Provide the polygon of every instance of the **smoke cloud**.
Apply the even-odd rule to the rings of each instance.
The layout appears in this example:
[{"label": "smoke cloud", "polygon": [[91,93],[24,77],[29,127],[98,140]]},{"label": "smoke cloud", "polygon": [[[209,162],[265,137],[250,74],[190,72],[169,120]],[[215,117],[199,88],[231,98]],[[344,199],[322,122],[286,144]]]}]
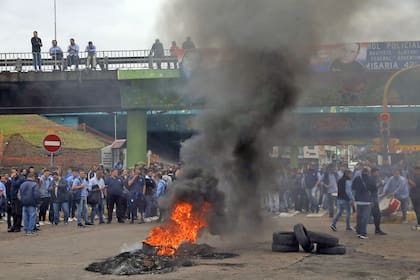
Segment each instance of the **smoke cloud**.
[{"label": "smoke cloud", "polygon": [[184,173],[175,185],[176,193],[175,198],[195,202],[205,200],[212,202],[215,212],[210,221],[210,230],[215,233],[223,229],[250,229],[258,230],[258,225],[262,220],[260,216],[260,195],[264,190],[277,187],[280,168],[279,160],[268,157],[273,145],[285,143],[292,133],[289,122],[289,111],[295,105],[307,73],[305,66],[313,46],[328,38],[342,39],[351,29],[348,25],[353,14],[366,6],[365,1],[346,1],[324,0],[320,1],[272,0],[257,1],[253,0],[198,0],[170,0],[163,11],[164,27],[174,39],[190,35],[199,48],[217,48],[219,52],[202,54],[200,59],[202,67],[195,68],[185,90],[189,95],[205,99],[206,111],[195,120],[194,127],[199,134],[184,142],[181,151],[181,158],[187,164]]}]

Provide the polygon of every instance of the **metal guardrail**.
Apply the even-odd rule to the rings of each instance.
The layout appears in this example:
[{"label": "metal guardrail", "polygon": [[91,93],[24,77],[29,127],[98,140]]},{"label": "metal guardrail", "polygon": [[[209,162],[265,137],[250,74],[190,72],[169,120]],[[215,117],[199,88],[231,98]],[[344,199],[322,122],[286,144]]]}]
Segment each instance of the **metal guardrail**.
[{"label": "metal guardrail", "polygon": [[[109,51],[96,51],[97,70],[135,69],[157,69],[160,62],[162,69],[174,69],[178,63],[178,58],[170,56],[169,50],[165,50],[165,56],[160,58],[156,58],[150,55],[150,50],[113,50]],[[31,52],[22,52],[18,53],[0,53],[0,72],[6,71],[11,72],[23,72],[34,71],[33,62],[33,57]],[[42,65],[41,67],[42,71],[54,71],[54,65],[62,65],[61,70],[69,70],[72,68],[67,65],[67,53],[65,52],[62,60],[53,60],[48,52],[41,52],[41,59]],[[79,70],[86,69],[86,64],[87,52],[79,52]]]}]

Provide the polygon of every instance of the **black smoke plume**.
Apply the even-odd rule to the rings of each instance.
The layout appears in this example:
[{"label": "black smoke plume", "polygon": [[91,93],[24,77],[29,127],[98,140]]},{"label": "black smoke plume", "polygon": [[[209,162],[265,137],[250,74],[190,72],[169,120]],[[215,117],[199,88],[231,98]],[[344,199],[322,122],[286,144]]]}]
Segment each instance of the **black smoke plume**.
[{"label": "black smoke plume", "polygon": [[344,27],[353,10],[363,6],[363,1],[352,1],[266,0],[262,1],[248,0],[170,0],[164,10],[164,27],[175,38],[190,35],[200,49],[217,48],[216,55],[210,51],[199,50],[201,65],[193,69],[185,92],[191,96],[203,98],[206,104],[204,112],[194,121],[194,127],[198,134],[182,144],[181,157],[186,165],[183,175],[175,184],[175,200],[185,200],[198,204],[204,200],[210,201],[215,211],[210,218],[210,231],[216,233],[224,229],[236,230],[240,226],[241,230],[257,229],[261,219],[261,195],[266,189],[277,188],[281,168],[279,159],[270,158],[269,153],[274,145],[279,146],[291,136],[292,132],[287,120],[300,92],[300,85],[305,79],[305,66],[312,47],[320,42],[322,32],[327,32],[329,36],[335,33],[334,27]]}]

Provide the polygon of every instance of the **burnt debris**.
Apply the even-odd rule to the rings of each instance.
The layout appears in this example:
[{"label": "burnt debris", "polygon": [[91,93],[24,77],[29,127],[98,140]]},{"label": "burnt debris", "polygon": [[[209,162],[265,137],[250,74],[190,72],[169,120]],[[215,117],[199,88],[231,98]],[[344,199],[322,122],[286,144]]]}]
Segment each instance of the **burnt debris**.
[{"label": "burnt debris", "polygon": [[85,269],[88,271],[104,274],[121,275],[152,274],[168,273],[174,271],[176,267],[199,265],[201,264],[193,261],[200,259],[222,259],[236,257],[239,255],[227,252],[217,252],[215,248],[205,244],[192,244],[185,241],[178,249],[174,256],[158,256],[157,254],[158,248],[150,246],[146,243],[142,243],[144,248],[128,252],[125,252],[113,257],[108,258],[102,261],[92,263]]}]

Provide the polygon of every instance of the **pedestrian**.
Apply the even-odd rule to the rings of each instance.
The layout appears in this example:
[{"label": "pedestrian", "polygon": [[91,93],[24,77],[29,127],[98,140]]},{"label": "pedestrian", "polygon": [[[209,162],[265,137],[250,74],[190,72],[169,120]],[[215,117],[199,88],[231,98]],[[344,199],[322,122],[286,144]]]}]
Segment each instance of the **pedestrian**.
[{"label": "pedestrian", "polygon": [[413,226],[413,230],[420,230],[420,163],[418,163],[414,168],[414,175],[408,180],[410,187],[410,196],[416,216],[417,220],[417,225]]},{"label": "pedestrian", "polygon": [[90,221],[93,225],[94,223],[94,219],[96,214],[97,215],[99,219],[99,224],[103,224],[104,222],[104,200],[105,182],[103,178],[104,177],[103,172],[102,170],[97,170],[95,174],[90,180],[91,191],[92,195],[95,194],[97,202],[93,201],[91,204],[91,209],[92,207]]},{"label": "pedestrian", "polygon": [[46,213],[50,205],[50,195],[49,188],[53,180],[52,176],[50,175],[50,171],[47,169],[45,169],[43,175],[39,178],[40,194],[40,204],[41,202],[39,209],[39,225],[43,225],[49,221],[46,221]]},{"label": "pedestrian", "polygon": [[149,56],[152,56],[152,54],[155,62],[156,62],[158,70],[159,69],[161,69],[161,65],[162,59],[164,56],[164,50],[163,45],[158,38],[157,38],[152,46]]},{"label": "pedestrian", "polygon": [[176,41],[172,41],[172,43],[169,51],[170,51],[171,62],[172,62],[174,66],[173,68],[176,69],[178,68],[178,60],[181,55],[181,50],[177,45]]},{"label": "pedestrian", "polygon": [[72,170],[70,176],[67,176],[66,180],[67,184],[67,189],[69,197],[68,201],[69,205],[69,212],[70,214],[69,221],[72,221],[76,219],[75,217],[76,213],[77,205],[78,201],[77,200],[79,194],[78,190],[72,190],[73,182],[75,179],[79,177],[79,174],[77,170]]},{"label": "pedestrian", "polygon": [[156,184],[154,180],[153,179],[153,170],[149,169],[146,176],[145,177],[145,185],[143,189],[143,194],[145,197],[146,206],[145,215],[145,222],[151,222],[154,210],[155,204],[155,200]]},{"label": "pedestrian", "polygon": [[27,180],[21,184],[19,191],[19,195],[23,209],[24,227],[25,234],[28,236],[36,234],[34,232],[36,220],[36,206],[38,205],[40,197],[39,186],[35,181],[35,177],[33,173],[29,173],[27,176]]},{"label": "pedestrian", "polygon": [[316,169],[314,165],[310,164],[307,168],[307,169],[304,173],[304,178],[305,190],[309,204],[310,211],[313,213],[318,213],[319,211],[319,205],[318,200],[316,196],[320,183],[321,177],[319,173]]},{"label": "pedestrian", "polygon": [[402,223],[407,223],[407,215],[409,199],[409,192],[408,183],[407,179],[401,176],[401,172],[399,168],[394,168],[392,177],[388,179],[388,180],[384,187],[383,195],[385,196],[389,195],[394,197],[399,200],[401,204],[400,206],[402,213]]},{"label": "pedestrian", "polygon": [[51,57],[54,62],[53,70],[56,70],[57,68],[61,71],[62,62],[63,58],[63,52],[61,48],[57,45],[57,40],[52,40],[52,46],[49,51],[49,53]]},{"label": "pedestrian", "polygon": [[5,185],[6,191],[6,200],[7,206],[6,204],[7,222],[8,230],[10,230],[12,226],[12,211],[10,193],[11,195],[11,184],[12,184],[8,174],[7,173],[2,175],[0,181]]},{"label": "pedestrian", "polygon": [[79,67],[79,47],[75,42],[74,38],[71,38],[70,40],[70,44],[67,49],[68,55],[67,60],[69,68],[70,67],[75,64],[75,68],[78,69]]},{"label": "pedestrian", "polygon": [[352,184],[352,189],[355,195],[356,209],[356,232],[360,239],[367,239],[367,226],[371,212],[371,195],[370,195],[372,187],[370,186],[371,181],[369,178],[369,174],[370,170],[366,167],[364,167],[360,176],[355,177]]},{"label": "pedestrian", "polygon": [[32,50],[33,58],[33,62],[34,70],[37,71],[41,71],[41,52],[42,42],[41,38],[38,37],[38,32],[36,31],[33,32],[33,36],[31,39]]},{"label": "pedestrian", "polygon": [[124,183],[122,178],[118,176],[119,171],[117,168],[113,168],[111,172],[111,176],[107,177],[105,181],[106,193],[108,205],[108,224],[112,223],[112,218],[114,207],[116,205],[116,212],[118,223],[124,223],[123,217],[124,215],[122,207],[122,195],[123,191]]},{"label": "pedestrian", "polygon": [[[83,170],[79,170],[79,176],[73,180],[72,190],[74,195],[74,202],[76,202],[77,208],[77,227],[83,227],[93,225],[93,223],[90,223],[87,218],[87,198],[89,186],[89,182],[87,179],[87,173]],[[82,224],[82,219],[83,217],[84,224]]]},{"label": "pedestrian", "polygon": [[21,175],[19,169],[17,168],[12,168],[11,171],[11,190],[10,195],[12,212],[13,220],[13,226],[7,231],[10,232],[21,232],[22,214],[22,207],[21,202],[18,196],[19,189],[21,185],[25,180],[24,176]]},{"label": "pedestrian", "polygon": [[183,42],[182,47],[185,50],[195,49],[196,48],[195,45],[192,40],[190,36],[189,36],[185,39],[187,40]]},{"label": "pedestrian", "polygon": [[346,230],[351,231],[353,230],[350,224],[351,214],[351,207],[354,203],[354,197],[352,191],[352,185],[351,180],[353,173],[349,170],[344,170],[343,175],[338,182],[338,186],[337,201],[338,211],[335,216],[330,227],[333,231],[337,231],[336,223],[341,217],[343,212],[346,211]]},{"label": "pedestrian", "polygon": [[327,205],[328,212],[330,218],[334,218],[334,211],[337,194],[337,175],[335,171],[335,167],[333,164],[329,164],[325,173],[323,177],[322,184],[324,188],[324,192],[326,193]]},{"label": "pedestrian", "polygon": [[64,218],[64,224],[68,224],[69,214],[69,192],[67,188],[67,183],[65,179],[60,176],[58,172],[53,172],[52,177],[53,175],[53,182],[50,186],[51,202],[52,200],[54,211],[54,224],[58,226],[60,215],[60,210],[64,211],[63,212]]},{"label": "pedestrian", "polygon": [[96,48],[92,41],[89,41],[87,46],[86,46],[85,50],[87,53],[86,64],[86,68],[89,69],[95,70],[96,68],[97,61],[96,58]]},{"label": "pedestrian", "polygon": [[381,218],[381,214],[379,206],[379,189],[381,186],[381,181],[379,178],[380,169],[374,166],[371,170],[371,179],[370,177],[372,187],[373,187],[371,191],[371,199],[372,197],[371,203],[372,207],[371,211],[371,215],[373,216],[375,228],[375,234],[380,235],[386,235],[386,233],[382,231],[381,226],[380,228]]},{"label": "pedestrian", "polygon": [[[145,178],[141,174],[140,168],[135,168],[133,175],[129,177],[128,182],[128,188],[129,192],[128,205],[129,212],[131,219],[130,223],[134,223],[134,221],[137,217],[137,209],[141,208],[141,202],[143,199],[143,195],[142,191],[145,186]],[[144,218],[142,209],[140,212],[140,223],[144,223]]]},{"label": "pedestrian", "polygon": [[162,201],[164,198],[166,194],[167,190],[167,185],[166,181],[162,178],[162,174],[159,172],[158,172],[155,177],[158,182],[157,184],[156,199],[159,211],[159,221],[163,221],[166,217],[166,210],[164,206],[163,205]]}]

